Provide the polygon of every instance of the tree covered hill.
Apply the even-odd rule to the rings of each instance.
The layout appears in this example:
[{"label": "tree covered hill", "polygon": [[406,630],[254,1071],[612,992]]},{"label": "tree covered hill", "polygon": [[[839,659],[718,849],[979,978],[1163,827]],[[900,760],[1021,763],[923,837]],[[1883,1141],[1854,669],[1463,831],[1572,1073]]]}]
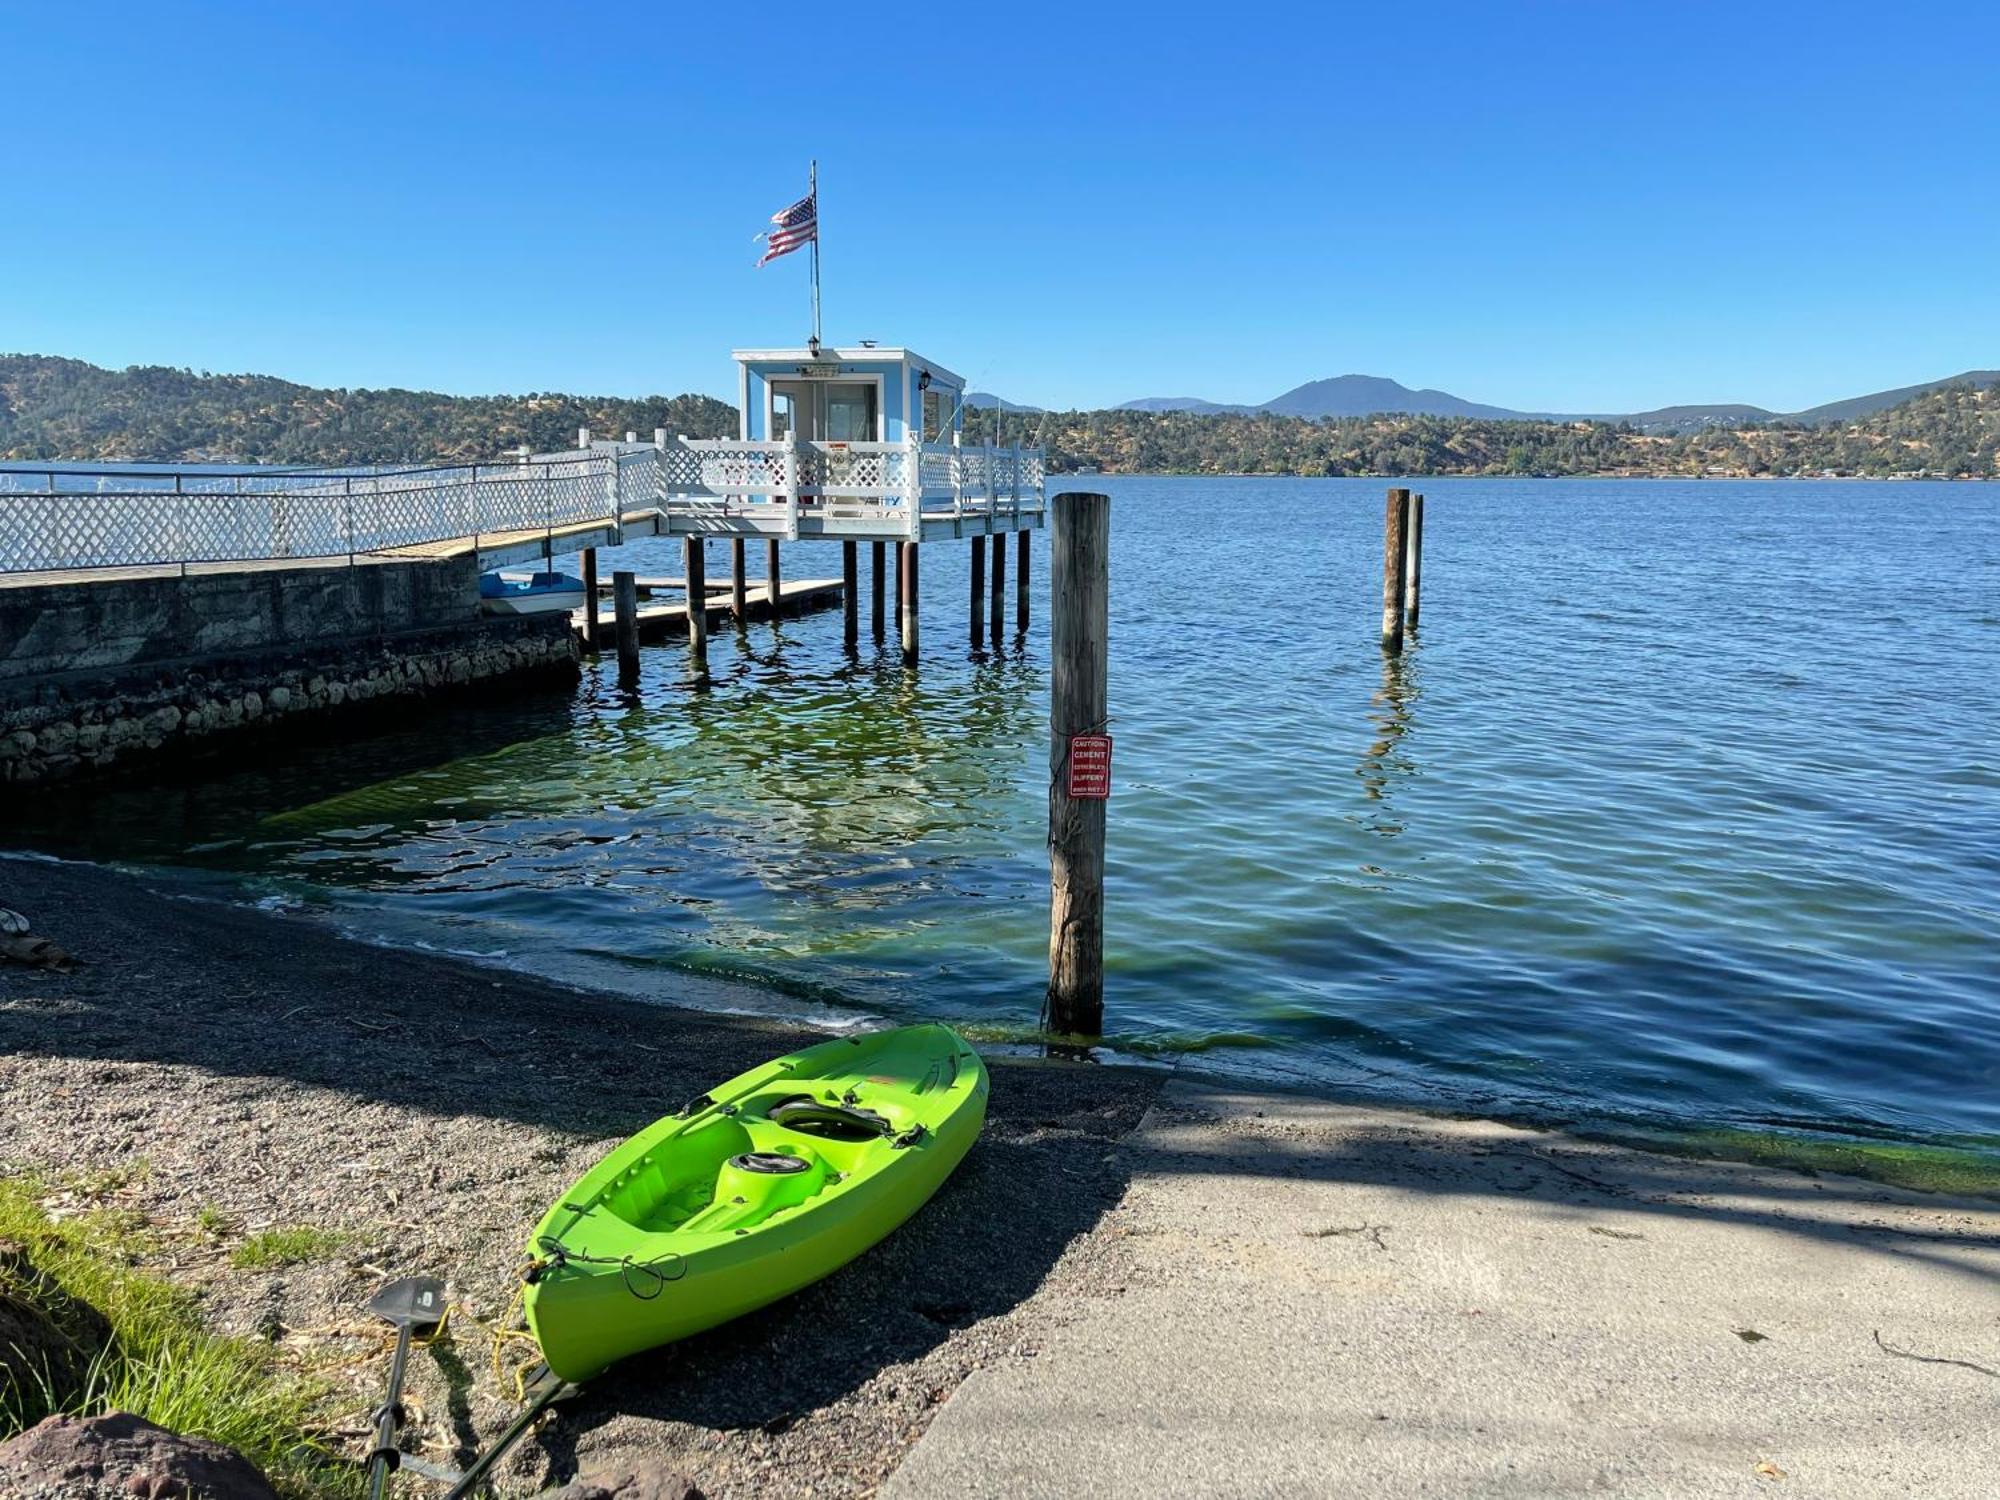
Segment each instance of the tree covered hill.
[{"label": "tree covered hill", "polygon": [[114,372],[73,359],[0,354],[0,460],[112,460],[347,464],[495,458],[523,443],[539,451],[571,447],[580,425],[607,437],[635,430],[650,438],[656,426],[697,437],[734,436],[737,412],[726,403],[701,395],[633,399],[546,394],[466,397],[397,389],[357,390],[315,388],[260,375],[217,375],[163,367],[136,367]]},{"label": "tree covered hill", "polygon": [[1658,476],[1844,474],[1871,476],[1924,473],[1964,477],[2000,478],[2000,388],[1959,385],[1930,390],[1888,410],[1837,424],[1748,423],[1675,434],[1648,434],[1621,422],[1527,421],[1420,415],[1393,415],[1315,420],[1263,413],[1205,413],[1124,410],[1056,413],[968,413],[968,436],[980,441],[997,431],[1002,442],[1045,443],[1054,469],[1094,468],[1106,472],[1392,475],[1619,474]]},{"label": "tree covered hill", "polygon": [[[1888,410],[1817,426],[1791,421],[1753,421],[1680,433],[1644,432],[1625,423],[1404,414],[1319,419],[1262,412],[1108,411],[1054,413],[968,408],[967,439],[1046,444],[1059,471],[1369,475],[1632,474],[1657,476],[1921,473],[2000,478],[2000,387],[1959,384],[1924,391]],[[567,447],[581,425],[606,436],[664,428],[693,437],[730,436],[738,429],[734,407],[703,395],[633,399],[546,394],[468,397],[414,391],[322,389],[265,376],[201,374],[158,366],[109,371],[80,361],[42,356],[0,356],[0,459],[197,461],[332,464],[498,458],[523,442],[540,451]]]}]

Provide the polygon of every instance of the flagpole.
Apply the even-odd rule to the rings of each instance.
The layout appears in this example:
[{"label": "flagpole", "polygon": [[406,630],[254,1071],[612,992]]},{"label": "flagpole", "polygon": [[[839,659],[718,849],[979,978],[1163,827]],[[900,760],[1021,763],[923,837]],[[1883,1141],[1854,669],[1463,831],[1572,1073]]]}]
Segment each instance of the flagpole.
[{"label": "flagpole", "polygon": [[816,347],[821,337],[819,238],[817,214],[816,159],[812,159],[809,169],[809,196],[812,200],[815,220],[811,251],[812,343]]}]

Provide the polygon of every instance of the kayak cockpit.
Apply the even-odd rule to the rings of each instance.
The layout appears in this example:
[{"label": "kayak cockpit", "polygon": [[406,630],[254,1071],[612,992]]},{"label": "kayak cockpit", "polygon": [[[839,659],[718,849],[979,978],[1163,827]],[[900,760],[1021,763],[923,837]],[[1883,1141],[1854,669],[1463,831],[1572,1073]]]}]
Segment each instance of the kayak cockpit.
[{"label": "kayak cockpit", "polygon": [[861,1170],[879,1153],[892,1151],[905,1111],[887,1103],[880,1109],[799,1092],[794,1083],[730,1106],[712,1106],[642,1152],[606,1184],[600,1207],[642,1233],[716,1233],[750,1228],[812,1199]]}]

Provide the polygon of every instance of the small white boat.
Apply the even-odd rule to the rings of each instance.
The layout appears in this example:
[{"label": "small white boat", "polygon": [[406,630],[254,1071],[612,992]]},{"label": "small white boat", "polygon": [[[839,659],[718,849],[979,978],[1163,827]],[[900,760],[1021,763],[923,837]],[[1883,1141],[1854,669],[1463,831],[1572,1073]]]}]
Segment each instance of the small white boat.
[{"label": "small white boat", "polygon": [[587,600],[583,580],[558,572],[538,572],[531,574],[484,574],[480,580],[481,608],[487,614],[518,614],[552,612],[569,613],[583,608]]}]

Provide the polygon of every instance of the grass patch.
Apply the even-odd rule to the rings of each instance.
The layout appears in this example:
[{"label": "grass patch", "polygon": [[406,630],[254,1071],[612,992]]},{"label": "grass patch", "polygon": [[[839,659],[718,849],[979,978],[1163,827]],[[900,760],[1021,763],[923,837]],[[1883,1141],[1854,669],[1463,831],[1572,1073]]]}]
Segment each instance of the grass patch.
[{"label": "grass patch", "polygon": [[290,1226],[263,1231],[248,1238],[231,1254],[231,1264],[241,1269],[272,1270],[324,1260],[338,1252],[349,1241],[346,1235],[310,1226]]},{"label": "grass patch", "polygon": [[199,1435],[235,1448],[259,1467],[282,1493],[298,1497],[359,1495],[359,1473],[338,1463],[308,1435],[332,1412],[333,1390],[280,1367],[272,1350],[260,1344],[216,1334],[208,1328],[192,1295],[141,1268],[155,1246],[153,1234],[130,1213],[90,1212],[54,1219],[44,1207],[44,1189],[32,1179],[0,1180],[0,1237],[24,1245],[34,1268],[54,1286],[56,1299],[85,1303],[105,1316],[112,1340],[92,1362],[81,1390],[54,1391],[42,1384],[0,1381],[0,1440],[60,1411],[84,1416],[122,1409],[184,1434]]}]

